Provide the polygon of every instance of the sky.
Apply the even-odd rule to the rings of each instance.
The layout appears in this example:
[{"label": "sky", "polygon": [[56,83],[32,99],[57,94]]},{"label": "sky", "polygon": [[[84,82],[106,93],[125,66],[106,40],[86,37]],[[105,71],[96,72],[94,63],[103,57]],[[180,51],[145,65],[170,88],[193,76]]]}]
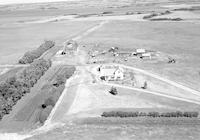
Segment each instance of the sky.
[{"label": "sky", "polygon": [[0,0],[0,5],[12,4],[21,3],[32,3],[45,2],[52,2],[65,1],[77,1],[75,0]]}]

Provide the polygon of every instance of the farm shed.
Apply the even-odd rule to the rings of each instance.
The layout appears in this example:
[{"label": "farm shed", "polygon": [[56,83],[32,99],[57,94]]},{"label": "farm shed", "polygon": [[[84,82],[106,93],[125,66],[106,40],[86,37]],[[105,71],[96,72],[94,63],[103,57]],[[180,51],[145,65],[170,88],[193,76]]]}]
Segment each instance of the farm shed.
[{"label": "farm shed", "polygon": [[139,54],[145,53],[147,51],[144,49],[136,49],[136,53]]}]

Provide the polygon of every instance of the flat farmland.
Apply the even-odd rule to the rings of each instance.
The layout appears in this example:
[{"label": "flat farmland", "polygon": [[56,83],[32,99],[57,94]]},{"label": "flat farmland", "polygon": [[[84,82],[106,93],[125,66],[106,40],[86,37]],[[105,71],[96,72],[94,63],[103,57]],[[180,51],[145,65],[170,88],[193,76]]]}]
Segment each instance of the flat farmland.
[{"label": "flat farmland", "polygon": [[167,62],[163,62],[157,61],[158,62],[143,61],[125,62],[127,64],[148,70],[152,72],[157,73],[162,76],[169,79],[173,80],[190,87],[200,90],[200,74],[199,76],[200,68],[199,70],[200,65],[199,60],[200,62],[199,53],[200,49],[199,45],[200,41],[199,39],[200,33],[200,27],[198,23],[192,22],[151,22],[147,21],[143,22],[133,22],[126,20],[128,21],[112,21],[104,25],[101,29],[94,32],[81,40],[82,44],[90,44],[92,43],[97,44],[99,43],[102,48],[108,47],[109,48],[115,46],[119,47],[119,48],[131,50],[131,49],[140,48],[151,49],[149,50],[157,51],[176,59],[176,64],[168,64]]},{"label": "flat farmland", "polygon": [[63,42],[69,39],[69,38],[81,33],[95,25],[95,24],[99,22],[92,21],[88,22],[87,21],[81,22],[71,21],[67,21],[65,22],[50,22],[38,24],[12,24],[5,26],[0,27],[0,64],[10,64],[17,63],[18,60],[26,51],[34,49],[38,47],[45,39],[48,40],[52,40],[56,41],[56,43],[60,45]]},{"label": "flat farmland", "polygon": [[[200,9],[193,10],[183,9],[174,9],[189,7],[193,4],[199,4],[198,0],[187,1],[183,0],[98,0],[91,1],[85,0],[71,1],[68,2],[4,6],[0,7],[0,68],[1,77],[0,75],[0,81],[5,81],[8,77],[24,69],[19,65],[14,65],[25,52],[35,49],[45,40],[52,40],[56,42],[56,46],[45,52],[41,57],[52,60],[52,66],[37,82],[31,89],[29,94],[23,97],[12,109],[9,115],[5,116],[0,123],[0,139],[18,138],[12,136],[23,136],[32,139],[65,139],[100,140],[104,139],[113,140],[127,140],[131,139],[139,140],[143,139],[158,140],[162,139],[165,140],[173,139],[181,140],[200,139],[200,118],[182,117],[174,117],[164,116],[155,118],[151,117],[120,118],[108,118],[101,116],[103,112],[112,111],[143,112],[148,113],[153,112],[168,113],[177,111],[199,113],[200,107],[200,59],[199,55],[200,49],[200,42],[199,38],[200,34]],[[102,66],[106,64],[112,66],[122,68],[121,73],[124,79],[114,81],[106,81],[100,80]],[[68,65],[73,65],[75,71],[69,79],[58,88],[54,87],[58,84],[59,76],[68,71]],[[79,47],[72,50],[71,45],[67,47],[69,52],[61,54],[63,43],[70,39],[76,41]],[[44,113],[47,99],[52,99],[52,109],[46,115],[44,119],[41,119],[42,113]],[[142,57],[144,53],[134,53],[130,55],[130,52],[134,52],[138,48],[144,48],[151,55],[148,59]],[[5,73],[7,66],[14,68]],[[111,94],[116,87],[117,93],[115,96]],[[112,47],[118,47],[119,49],[110,49]],[[93,62],[87,63],[92,58]],[[159,18],[153,22],[153,18]],[[110,75],[115,76],[116,69],[114,73]],[[12,134],[2,132],[14,132]],[[174,60],[171,64],[169,60]]]},{"label": "flat farmland", "polygon": [[53,139],[51,140],[58,139],[73,139],[90,140],[94,139],[99,140],[105,139],[110,140],[118,139],[116,140],[133,140],[131,139],[138,140],[144,139],[155,140],[167,140],[171,139],[176,140],[182,140],[197,139],[200,137],[199,130],[200,130],[199,125],[199,119],[167,119],[139,118],[129,118],[125,119],[115,118],[88,118],[86,119],[78,120],[76,124],[70,125],[65,125],[61,127],[33,137],[28,140],[37,140],[41,139],[46,140]]}]

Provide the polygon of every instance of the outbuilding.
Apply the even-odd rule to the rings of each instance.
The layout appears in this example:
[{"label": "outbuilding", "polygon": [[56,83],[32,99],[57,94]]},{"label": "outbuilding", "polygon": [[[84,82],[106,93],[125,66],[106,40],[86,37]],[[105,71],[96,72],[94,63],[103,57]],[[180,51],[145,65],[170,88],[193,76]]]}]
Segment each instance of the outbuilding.
[{"label": "outbuilding", "polygon": [[151,59],[152,57],[151,53],[145,53],[141,54],[141,57],[139,58],[147,58]]},{"label": "outbuilding", "polygon": [[146,52],[146,50],[144,49],[136,49],[136,53],[138,54],[142,54]]}]

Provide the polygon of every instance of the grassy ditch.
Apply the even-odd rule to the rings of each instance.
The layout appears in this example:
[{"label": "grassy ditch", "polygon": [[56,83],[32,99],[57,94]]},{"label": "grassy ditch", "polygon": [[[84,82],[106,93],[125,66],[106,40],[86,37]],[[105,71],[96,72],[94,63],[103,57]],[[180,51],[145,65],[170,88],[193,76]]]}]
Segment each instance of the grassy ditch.
[{"label": "grassy ditch", "polygon": [[41,100],[33,101],[36,102],[39,104],[40,104],[38,108],[38,105],[34,112],[33,118],[34,122],[37,122],[44,123],[48,117],[56,103],[63,91],[65,87],[66,80],[72,76],[75,70],[75,67],[73,66],[63,66],[58,70],[56,75],[49,79],[49,82],[44,85],[40,90],[39,96],[41,97]]},{"label": "grassy ditch", "polygon": [[143,112],[130,112],[116,111],[113,111],[109,112],[102,112],[104,113],[100,116],[105,117],[118,117],[122,118],[131,117],[154,117],[152,118],[161,117],[168,117],[166,118],[173,117],[182,117],[193,118],[197,118],[198,116],[198,112],[183,112],[179,111],[173,112],[167,112],[163,113],[157,112],[147,112],[149,113]]},{"label": "grassy ditch", "polygon": [[20,61],[17,61],[21,64],[25,64],[32,63],[33,61],[41,56],[42,56],[42,54],[46,52],[48,50],[54,46],[55,46],[55,42],[51,41],[45,41],[44,43],[40,45],[41,46],[36,49],[31,51],[26,52],[22,58],[18,60]]},{"label": "grassy ditch", "polygon": [[17,102],[19,100],[26,94],[30,92],[30,90],[44,74],[51,66],[51,61],[42,59],[37,59],[27,67],[25,68],[14,76],[8,78],[0,83],[0,120],[2,119],[4,115],[9,114],[12,109],[12,108]]}]

